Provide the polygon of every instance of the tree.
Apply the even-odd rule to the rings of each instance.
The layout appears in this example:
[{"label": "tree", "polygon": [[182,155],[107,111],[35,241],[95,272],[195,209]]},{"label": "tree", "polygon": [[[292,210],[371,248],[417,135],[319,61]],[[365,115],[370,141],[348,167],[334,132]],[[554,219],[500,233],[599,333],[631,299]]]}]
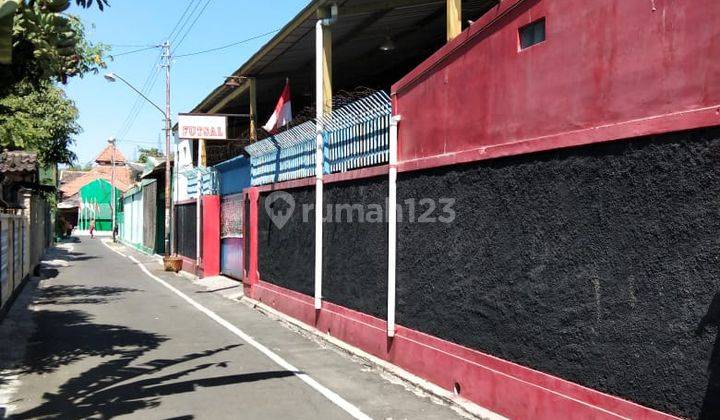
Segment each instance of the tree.
[{"label": "tree", "polygon": [[85,164],[81,164],[75,163],[68,165],[65,169],[73,171],[88,171],[92,170],[93,166],[93,162],[86,162]]},{"label": "tree", "polygon": [[61,89],[48,82],[44,82],[39,86],[33,86],[27,83],[16,85],[9,95],[0,98],[0,148],[7,150],[29,150],[36,151],[41,164],[54,164],[58,163],[71,164],[77,156],[69,149],[73,142],[73,136],[81,132],[81,128],[77,123],[78,111],[72,101],[67,98]]},{"label": "tree", "polygon": [[[89,72],[97,73],[99,69],[107,67],[103,58],[109,49],[103,44],[95,45],[86,40],[83,25],[77,17],[64,13],[70,5],[70,0],[0,0],[0,96],[4,96],[16,83],[25,82],[36,84],[49,80],[59,81],[65,83],[69,77],[81,76]],[[82,8],[97,4],[102,10],[107,4],[107,0],[75,0]],[[11,39],[10,51],[8,51],[7,36],[9,32]],[[12,30],[8,31],[8,21]]]},{"label": "tree", "polygon": [[163,153],[157,148],[139,148],[139,153],[138,162],[143,164],[148,161],[148,157],[159,158],[164,157]]},{"label": "tree", "polygon": [[[90,72],[96,73],[107,66],[103,58],[109,48],[103,45],[94,45],[86,39],[83,25],[77,17],[64,13],[70,6],[70,0],[0,0],[0,150],[34,150],[43,164],[72,163],[76,156],[69,148],[73,142],[73,136],[82,131],[77,123],[78,112],[73,103],[55,83],[59,82],[66,83],[69,77],[81,76]],[[82,7],[98,6],[101,10],[108,5],[107,0],[75,0],[76,4]]]}]

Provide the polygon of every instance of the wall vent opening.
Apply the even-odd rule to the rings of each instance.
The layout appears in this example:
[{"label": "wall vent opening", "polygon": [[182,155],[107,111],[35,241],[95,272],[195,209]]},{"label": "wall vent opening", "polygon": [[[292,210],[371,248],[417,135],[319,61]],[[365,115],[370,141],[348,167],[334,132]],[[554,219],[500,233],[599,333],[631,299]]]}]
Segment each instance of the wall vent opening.
[{"label": "wall vent opening", "polygon": [[521,50],[528,48],[541,42],[545,41],[546,37],[545,22],[545,18],[543,18],[524,26],[519,29],[520,47]]},{"label": "wall vent opening", "polygon": [[455,382],[453,387],[453,391],[456,396],[459,396],[461,392],[461,387],[459,383],[457,382]]}]

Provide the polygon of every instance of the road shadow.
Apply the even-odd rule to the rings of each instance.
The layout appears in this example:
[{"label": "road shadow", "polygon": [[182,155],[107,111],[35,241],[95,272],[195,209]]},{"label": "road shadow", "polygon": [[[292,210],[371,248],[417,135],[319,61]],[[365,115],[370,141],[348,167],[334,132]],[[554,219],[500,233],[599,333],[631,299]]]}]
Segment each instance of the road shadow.
[{"label": "road shadow", "polygon": [[75,252],[60,245],[48,249],[43,256],[41,263],[36,266],[34,274],[42,277],[46,279],[55,278],[59,273],[59,268],[68,266],[71,262],[86,261],[99,258],[99,257],[80,252]]},{"label": "road shadow", "polygon": [[[245,383],[292,376],[294,372],[281,370],[222,375],[197,378],[197,373],[212,368],[216,372],[218,368],[227,368],[230,362],[206,361],[207,358],[237,348],[242,344],[235,344],[186,354],[176,358],[158,358],[148,361],[138,362],[145,354],[160,347],[168,339],[163,336],[118,325],[94,323],[87,313],[75,310],[61,311],[40,310],[35,315],[37,329],[30,339],[24,362],[14,370],[16,374],[48,374],[87,357],[101,357],[105,360],[68,380],[54,391],[45,393],[37,406],[11,415],[15,419],[46,418],[109,418],[159,406],[163,396],[192,392],[200,387],[205,388]],[[194,377],[183,380],[190,375]]]},{"label": "road shadow", "polygon": [[91,287],[75,284],[47,286],[39,289],[35,300],[35,304],[40,305],[63,305],[86,304],[104,304],[118,299],[121,294],[141,291],[140,289],[121,287],[103,286]]},{"label": "road shadow", "polygon": [[[294,376],[294,372],[279,370],[255,372],[226,372],[231,362],[218,359],[218,355],[232,350],[242,345],[235,344],[188,353],[172,358],[157,358],[150,360],[153,351],[164,349],[169,337],[129,326],[103,323],[79,306],[73,307],[67,305],[102,304],[118,299],[125,293],[133,293],[141,290],[124,287],[94,286],[75,284],[56,284],[38,288],[40,280],[35,279],[33,298],[28,297],[25,314],[27,326],[32,327],[23,341],[23,353],[7,372],[21,377],[25,387],[35,382],[43,384],[42,375],[53,374],[65,383],[39,388],[48,391],[41,395],[18,395],[20,411],[13,410],[9,418],[18,419],[44,418],[52,419],[108,418],[157,407],[166,396],[193,392],[199,388],[211,388]],[[83,255],[59,249],[49,258],[61,272],[64,265],[58,261]],[[192,419],[192,413],[182,413],[177,418]],[[4,378],[0,374],[0,387]],[[0,359],[0,370],[4,364]],[[6,413],[0,413],[1,420]]]},{"label": "road shadow", "polygon": [[163,336],[118,325],[94,323],[91,316],[84,311],[74,310],[38,310],[33,313],[35,331],[29,338],[24,361],[17,371],[21,374],[28,374],[32,373],[43,374],[51,373],[60,368],[87,357],[98,356],[104,357],[143,353],[158,348],[161,343],[168,339]]},{"label": "road shadow", "polygon": [[[44,394],[42,403],[34,408],[12,415],[12,419],[53,418],[109,418],[159,406],[164,396],[193,392],[199,387],[205,388],[230,385],[293,376],[293,372],[280,370],[274,371],[246,373],[179,380],[190,375],[211,368],[228,368],[228,361],[196,363],[206,358],[241,346],[237,344],[187,354],[173,359],[155,359],[144,363],[134,364],[147,350],[152,341],[133,349],[126,349],[116,353],[116,358],[102,363],[69,380],[59,387],[57,392]],[[186,364],[194,362],[191,366],[178,369],[180,364]],[[178,418],[193,418],[189,414]]]},{"label": "road shadow", "polygon": [[720,292],[716,292],[708,308],[707,312],[697,327],[696,334],[701,335],[708,333],[710,329],[715,329],[715,340],[708,365],[708,383],[703,401],[699,419],[707,420],[714,419],[720,419]]}]

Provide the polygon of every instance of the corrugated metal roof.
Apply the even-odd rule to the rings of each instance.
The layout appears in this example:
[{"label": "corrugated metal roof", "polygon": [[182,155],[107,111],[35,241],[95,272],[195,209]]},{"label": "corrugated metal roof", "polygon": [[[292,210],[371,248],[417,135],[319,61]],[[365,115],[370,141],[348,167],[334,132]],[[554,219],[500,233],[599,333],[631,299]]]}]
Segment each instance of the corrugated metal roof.
[{"label": "corrugated metal roof", "polygon": [[[338,2],[338,19],[332,27],[333,45],[333,91],[352,90],[360,85],[389,91],[389,87],[445,43],[445,0],[389,0],[383,1],[345,0]],[[282,89],[285,78],[290,78],[293,106],[296,113],[304,106],[312,104],[314,92],[314,29],[318,10],[332,2],[327,0],[317,0],[312,2],[237,70],[234,75],[255,77],[257,82],[258,119],[261,124],[269,116]],[[221,85],[194,108],[193,112],[247,112],[249,100],[243,86],[235,89]],[[476,19],[496,4],[498,0],[463,0],[463,27],[467,26],[466,19]],[[396,47],[392,52],[381,51],[378,47],[390,37]]]}]

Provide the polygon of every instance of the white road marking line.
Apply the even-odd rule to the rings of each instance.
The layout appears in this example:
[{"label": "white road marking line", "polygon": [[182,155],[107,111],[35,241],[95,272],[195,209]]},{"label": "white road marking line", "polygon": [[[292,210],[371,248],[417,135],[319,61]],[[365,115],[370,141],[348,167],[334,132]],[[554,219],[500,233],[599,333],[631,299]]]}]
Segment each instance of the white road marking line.
[{"label": "white road marking line", "polygon": [[227,329],[247,343],[254,347],[285,370],[291,371],[294,375],[352,416],[357,419],[369,420],[372,418],[365,414],[358,408],[343,398],[333,391],[324,386],[308,375],[304,373],[277,354],[226,320],[209,309],[198,303],[170,284],[153,274],[138,260],[131,255],[124,254],[119,251],[114,249],[103,240],[104,245],[113,251],[135,262],[144,273],[164,286],[183,299],[191,305]]},{"label": "white road marking line", "polygon": [[127,256],[119,251],[115,249],[109,245],[107,244],[111,241],[103,239],[102,242],[107,248],[124,258],[127,258]]},{"label": "white road marking line", "polygon": [[[0,391],[0,409],[4,409],[4,415],[7,416],[17,407],[13,404],[14,398],[20,386],[19,374],[10,374],[10,369],[5,371],[0,371],[0,378],[2,378],[5,383]],[[0,410],[0,414],[2,414],[3,410]]]}]

